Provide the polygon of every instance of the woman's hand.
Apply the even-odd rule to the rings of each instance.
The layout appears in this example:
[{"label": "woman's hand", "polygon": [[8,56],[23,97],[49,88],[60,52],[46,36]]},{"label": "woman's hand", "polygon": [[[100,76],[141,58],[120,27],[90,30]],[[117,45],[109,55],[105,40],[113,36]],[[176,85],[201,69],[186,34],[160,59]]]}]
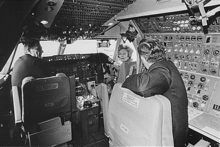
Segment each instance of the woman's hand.
[{"label": "woman's hand", "polygon": [[121,64],[122,64],[122,61],[118,60],[119,61],[115,61],[112,66],[116,68],[117,69],[119,69]]},{"label": "woman's hand", "polygon": [[111,76],[105,79],[105,83],[109,83],[109,82],[114,80],[115,78],[115,76],[112,76],[111,74]]}]

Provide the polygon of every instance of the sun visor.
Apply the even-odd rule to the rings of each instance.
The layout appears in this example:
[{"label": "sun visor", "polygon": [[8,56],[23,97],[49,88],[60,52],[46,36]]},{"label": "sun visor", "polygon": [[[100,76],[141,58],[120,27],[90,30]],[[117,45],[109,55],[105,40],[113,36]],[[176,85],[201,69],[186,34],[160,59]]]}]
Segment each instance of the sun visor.
[{"label": "sun visor", "polygon": [[105,26],[110,27],[117,25],[116,24],[120,22],[116,20],[117,16],[115,16],[113,17],[106,22],[101,26]]},{"label": "sun visor", "polygon": [[121,35],[119,34],[126,32],[129,25],[129,21],[123,21],[121,22],[120,22],[116,25],[112,27],[105,32],[104,31],[104,35],[99,35],[94,38],[113,38],[118,39],[116,38],[121,38]]},{"label": "sun visor", "polygon": [[[137,17],[148,16],[158,14],[168,13],[173,12],[177,12],[187,10],[187,8],[184,2],[181,1],[183,0],[137,0],[123,11],[117,15],[117,19],[115,20],[119,21],[125,19],[129,19]],[[205,7],[211,6],[218,5],[220,4],[220,1],[218,0],[213,0],[208,3],[207,4]]]}]

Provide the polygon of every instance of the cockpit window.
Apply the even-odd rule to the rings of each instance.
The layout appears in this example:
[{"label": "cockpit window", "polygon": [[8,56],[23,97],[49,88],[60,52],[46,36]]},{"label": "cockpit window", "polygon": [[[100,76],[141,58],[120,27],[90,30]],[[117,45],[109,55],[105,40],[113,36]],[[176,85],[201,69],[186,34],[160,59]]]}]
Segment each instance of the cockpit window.
[{"label": "cockpit window", "polygon": [[[78,40],[71,44],[67,44],[65,49],[64,54],[84,54],[95,53],[99,53],[101,52],[107,54],[112,60],[115,52],[116,40],[110,40],[110,46],[108,47],[104,47],[98,48],[97,45],[97,40]],[[24,47],[22,43],[19,43],[17,49],[15,48],[7,62],[1,71],[2,74],[6,74],[8,72],[9,66],[11,70],[13,67],[18,58],[24,55]],[[43,50],[42,57],[52,56],[54,55],[58,55],[58,52],[60,44],[58,41],[40,41],[40,43],[42,47]]]},{"label": "cockpit window", "polygon": [[[17,48],[14,49],[5,65],[1,71],[2,74],[6,74],[9,70],[9,69],[13,68],[14,65],[18,58],[22,56],[23,54],[24,56],[24,45],[21,43],[19,43],[17,47]],[[57,55],[58,52],[59,42],[51,41],[40,41],[40,43],[42,47],[43,50],[42,57],[49,56]]]},{"label": "cockpit window", "polygon": [[51,56],[59,54],[58,53],[58,51],[60,43],[57,41],[40,41],[40,43],[42,47],[43,53],[42,52],[42,57]]},{"label": "cockpit window", "polygon": [[118,41],[114,40],[110,40],[110,46],[108,47],[102,47],[98,48],[97,44],[97,40],[78,40],[76,41],[72,44],[67,44],[66,48],[65,49],[64,54],[81,54],[98,53],[104,53],[109,56],[109,57],[113,59],[116,43]]}]

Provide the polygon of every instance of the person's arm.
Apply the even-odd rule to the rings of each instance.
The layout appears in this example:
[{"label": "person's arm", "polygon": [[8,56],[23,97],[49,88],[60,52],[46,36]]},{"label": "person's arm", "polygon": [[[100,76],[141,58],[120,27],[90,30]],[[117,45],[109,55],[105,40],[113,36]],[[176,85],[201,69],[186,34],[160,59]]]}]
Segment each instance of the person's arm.
[{"label": "person's arm", "polygon": [[123,82],[122,87],[130,89],[132,91],[137,94],[141,96],[147,97],[152,96],[156,94],[164,94],[169,88],[171,81],[170,75],[168,69],[162,68],[157,68],[150,71],[151,72],[146,72],[138,74],[132,75],[126,79],[124,83]]}]

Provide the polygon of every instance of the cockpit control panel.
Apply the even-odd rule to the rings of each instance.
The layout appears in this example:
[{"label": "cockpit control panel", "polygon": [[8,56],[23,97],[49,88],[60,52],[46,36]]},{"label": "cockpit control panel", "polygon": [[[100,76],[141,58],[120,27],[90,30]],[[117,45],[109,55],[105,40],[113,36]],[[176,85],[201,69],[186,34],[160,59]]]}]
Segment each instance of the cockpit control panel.
[{"label": "cockpit control panel", "polygon": [[60,55],[48,57],[44,57],[43,60],[44,60],[46,65],[49,69],[50,75],[53,76],[57,74],[58,73],[63,73],[69,76],[75,75],[76,78],[79,78],[79,82],[95,81],[98,83],[102,82],[104,79],[102,64],[100,61],[90,61],[90,57],[94,56],[92,55],[94,54],[69,54],[67,55]]},{"label": "cockpit control panel", "polygon": [[145,38],[152,38],[161,40],[165,46],[167,58],[173,62],[179,70],[185,85],[188,97],[188,106],[189,122],[190,128],[220,143],[220,13],[218,13],[213,17],[209,19],[209,25],[203,28],[199,13],[195,13],[194,18],[185,12],[179,12],[160,16],[161,15],[155,16],[139,18],[133,20],[144,34]]}]

